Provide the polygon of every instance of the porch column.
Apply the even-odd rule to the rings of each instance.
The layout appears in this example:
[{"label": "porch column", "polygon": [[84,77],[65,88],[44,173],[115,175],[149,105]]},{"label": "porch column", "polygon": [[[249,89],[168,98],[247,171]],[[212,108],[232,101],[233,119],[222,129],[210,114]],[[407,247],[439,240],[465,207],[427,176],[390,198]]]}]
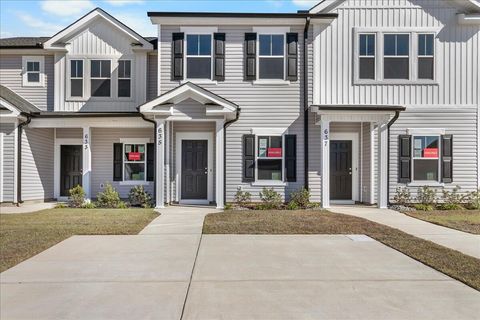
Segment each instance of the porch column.
[{"label": "porch column", "polygon": [[377,138],[378,148],[378,175],[377,179],[378,197],[377,201],[379,208],[387,208],[388,202],[388,189],[387,191],[388,185],[388,134],[388,129],[387,122],[385,121],[383,122],[379,122],[377,130],[378,130]]},{"label": "porch column", "polygon": [[156,153],[155,162],[156,168],[155,173],[156,189],[156,193],[155,197],[156,201],[156,209],[164,208],[164,182],[165,172],[164,168],[165,158],[164,146],[165,124],[165,120],[156,120],[157,126],[155,141],[156,145]]},{"label": "porch column", "polygon": [[224,158],[224,120],[216,120],[216,199],[217,209],[224,209],[224,165],[225,167]]},{"label": "porch column", "polygon": [[322,170],[321,174],[322,178],[321,193],[322,197],[322,208],[330,208],[330,148],[329,131],[329,127],[330,121],[321,119],[321,147]]},{"label": "porch column", "polygon": [[170,152],[171,140],[170,133],[171,121],[166,121],[165,124],[165,173],[166,181],[165,185],[166,191],[166,204],[170,204],[171,200],[170,183],[171,185],[170,174]]},{"label": "porch column", "polygon": [[83,127],[82,144],[83,144],[82,159],[83,168],[82,169],[82,185],[85,192],[85,198],[86,202],[91,202],[91,127]]}]

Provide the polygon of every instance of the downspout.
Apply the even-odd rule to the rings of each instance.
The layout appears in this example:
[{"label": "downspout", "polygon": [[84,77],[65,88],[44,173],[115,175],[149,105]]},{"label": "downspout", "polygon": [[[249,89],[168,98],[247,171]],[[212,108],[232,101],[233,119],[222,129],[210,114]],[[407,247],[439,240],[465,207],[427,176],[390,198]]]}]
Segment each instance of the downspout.
[{"label": "downspout", "polygon": [[308,47],[307,43],[308,35],[308,31],[310,24],[310,17],[307,17],[305,21],[304,34],[304,38],[303,42],[304,46],[303,55],[303,84],[304,124],[304,185],[305,189],[309,190],[309,181],[308,177],[309,167],[309,149],[308,142],[309,136],[308,131],[309,127],[309,123],[308,96]]},{"label": "downspout", "polygon": [[157,185],[156,178],[156,167],[157,167],[156,163],[157,151],[156,153],[157,148],[156,137],[157,129],[157,125],[156,121],[146,118],[144,114],[142,113],[140,113],[141,116],[143,120],[154,124],[154,178],[153,180],[154,184],[153,193],[156,199],[156,189]]},{"label": "downspout", "polygon": [[389,198],[390,190],[390,128],[393,124],[399,117],[400,113],[401,112],[397,110],[396,112],[395,110],[395,116],[391,119],[387,125],[387,175],[387,203],[389,206],[390,202],[390,196]]},{"label": "downspout", "polygon": [[20,114],[24,116],[28,119],[24,122],[20,123],[17,127],[17,200],[17,206],[18,204],[23,203],[22,198],[21,189],[22,191],[21,180],[21,176],[22,154],[22,137],[23,127],[27,126],[31,121],[31,115],[26,113],[24,113]]},{"label": "downspout", "polygon": [[224,139],[223,144],[224,151],[223,154],[224,159],[223,176],[223,195],[224,205],[226,202],[226,128],[231,124],[235,122],[239,119],[241,108],[237,108],[236,114],[235,118],[224,123],[223,130]]}]

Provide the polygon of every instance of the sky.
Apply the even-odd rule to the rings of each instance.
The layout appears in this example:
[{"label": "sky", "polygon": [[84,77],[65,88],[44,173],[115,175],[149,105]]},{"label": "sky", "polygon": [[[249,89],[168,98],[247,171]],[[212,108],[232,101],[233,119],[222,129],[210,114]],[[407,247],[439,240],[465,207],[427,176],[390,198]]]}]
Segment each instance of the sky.
[{"label": "sky", "polygon": [[0,38],[24,36],[51,36],[70,24],[94,8],[99,7],[106,11],[143,36],[156,36],[156,31],[147,16],[147,11],[214,12],[294,12],[311,8],[321,0],[0,0]]}]

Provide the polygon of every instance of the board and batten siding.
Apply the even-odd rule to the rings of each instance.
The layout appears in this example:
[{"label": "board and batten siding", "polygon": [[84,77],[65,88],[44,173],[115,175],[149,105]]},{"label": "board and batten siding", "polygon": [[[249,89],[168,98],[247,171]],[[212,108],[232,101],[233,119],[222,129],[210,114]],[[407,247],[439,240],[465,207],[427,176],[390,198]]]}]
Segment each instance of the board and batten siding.
[{"label": "board and batten siding", "polygon": [[[202,87],[237,104],[241,109],[240,118],[226,129],[226,198],[228,203],[232,201],[238,187],[250,192],[254,201],[259,199],[258,193],[262,190],[262,186],[253,186],[249,183],[242,183],[242,135],[251,133],[253,128],[285,128],[287,133],[297,135],[297,181],[288,183],[281,187],[277,186],[273,188],[285,197],[289,192],[300,188],[304,183],[303,102],[301,98],[301,80],[303,76],[301,67],[303,63],[303,27],[291,27],[291,32],[297,32],[299,37],[298,42],[299,46],[298,61],[299,80],[292,82],[288,85],[256,85],[249,81],[244,81],[244,39],[245,33],[253,31],[252,26],[218,26],[218,32],[225,33],[226,37],[225,46],[225,80],[217,83],[198,84]],[[161,94],[181,85],[181,81],[171,81],[171,51],[172,33],[180,31],[180,26],[166,26],[162,25],[160,37],[160,80]]]},{"label": "board and batten siding", "polygon": [[54,129],[27,128],[22,129],[22,164],[21,179],[22,201],[37,200],[49,200],[54,198]]},{"label": "board and batten siding", "polygon": [[0,133],[2,136],[3,141],[2,144],[3,149],[2,152],[3,160],[0,164],[2,167],[2,180],[1,186],[3,186],[2,194],[3,196],[3,202],[14,202],[15,172],[15,154],[14,156],[15,148],[15,132],[16,128],[14,123],[0,123]]},{"label": "board and batten siding", "polygon": [[[0,56],[0,74],[1,84],[7,87],[33,104],[40,109],[46,111],[53,111],[54,97],[54,59],[53,55],[45,55],[44,58],[45,86],[23,86],[22,81],[22,68],[22,54],[6,54],[2,53]],[[34,56],[30,54],[24,56]]]}]

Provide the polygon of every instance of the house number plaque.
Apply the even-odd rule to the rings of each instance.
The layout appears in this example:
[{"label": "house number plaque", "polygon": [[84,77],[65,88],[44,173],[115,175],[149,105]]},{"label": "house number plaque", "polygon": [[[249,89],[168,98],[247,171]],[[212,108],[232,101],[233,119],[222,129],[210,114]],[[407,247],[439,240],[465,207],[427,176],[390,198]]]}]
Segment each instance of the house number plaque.
[{"label": "house number plaque", "polygon": [[159,127],[157,130],[157,145],[160,145],[158,146],[162,145],[162,138],[163,132],[162,127]]},{"label": "house number plaque", "polygon": [[86,151],[89,147],[89,136],[90,135],[86,134],[84,136],[84,148]]},{"label": "house number plaque", "polygon": [[327,146],[328,145],[329,135],[329,131],[330,130],[326,129],[323,131],[324,137],[324,146]]}]

